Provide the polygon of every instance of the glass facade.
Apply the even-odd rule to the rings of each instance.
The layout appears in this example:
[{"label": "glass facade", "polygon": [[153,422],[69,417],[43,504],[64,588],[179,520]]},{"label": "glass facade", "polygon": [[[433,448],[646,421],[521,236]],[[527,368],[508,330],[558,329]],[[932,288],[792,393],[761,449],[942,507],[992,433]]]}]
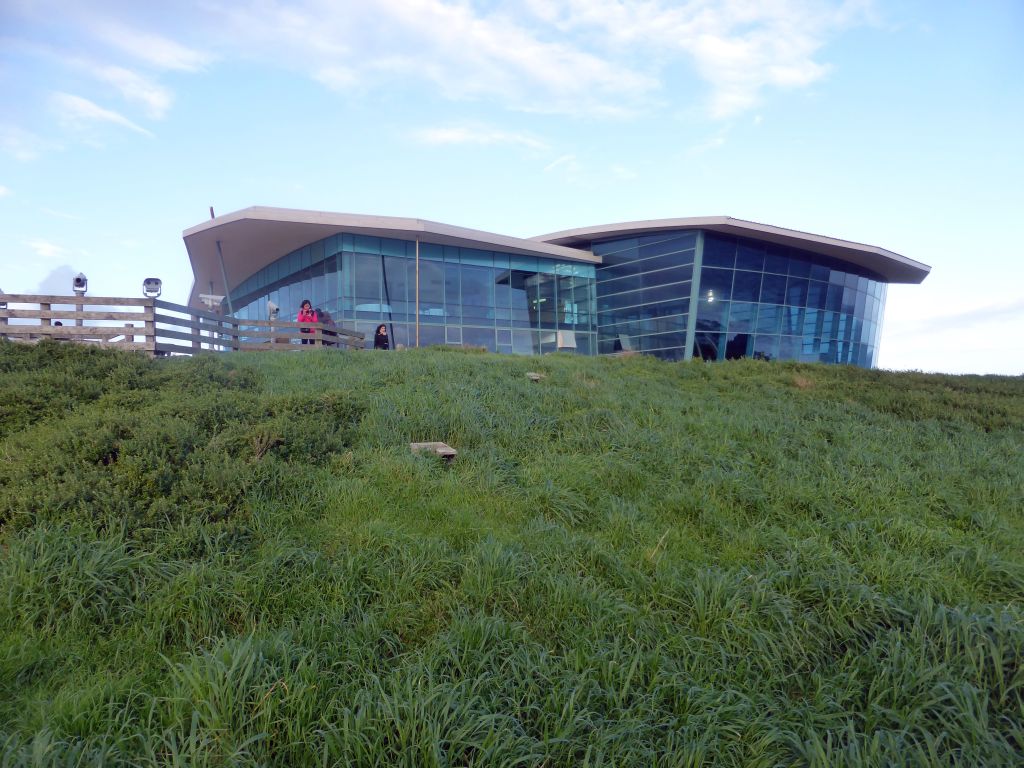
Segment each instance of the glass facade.
[{"label": "glass facade", "polygon": [[695,231],[663,233],[597,243],[592,246],[594,253],[603,259],[597,270],[597,307],[598,353],[637,351],[654,354],[664,359],[676,360],[685,358],[686,344],[696,249],[698,235]]},{"label": "glass facade", "polygon": [[668,231],[593,243],[592,250],[604,260],[597,270],[598,351],[602,353],[635,350],[670,360],[689,359],[722,360],[746,357],[844,363],[872,367],[876,360],[887,285],[877,276],[850,264],[802,250],[705,231]]},{"label": "glass facade", "polygon": [[885,280],[852,264],[794,248],[702,230],[674,230],[608,239],[590,244],[599,265],[465,247],[419,243],[418,275],[415,241],[341,233],[310,244],[280,258],[249,277],[231,293],[237,318],[264,321],[269,300],[281,307],[281,319],[293,319],[302,299],[308,298],[341,325],[365,333],[369,345],[376,325],[386,323],[393,343],[404,346],[443,344],[475,346],[502,353],[541,354],[563,349],[581,354],[606,354],[624,351],[644,352],[666,360],[759,358],[844,363],[868,367],[875,365],[886,294]]},{"label": "glass facade", "polygon": [[886,293],[886,282],[867,271],[850,264],[793,248],[705,232],[694,309],[696,319],[691,355],[712,361],[746,357],[840,363],[872,367],[876,360]]},{"label": "glass facade", "polygon": [[293,319],[303,298],[329,313],[336,323],[364,333],[370,346],[375,326],[386,323],[393,343],[404,346],[416,346],[419,317],[419,345],[448,344],[475,346],[502,353],[539,354],[561,349],[587,355],[596,353],[595,296],[595,266],[589,263],[560,261],[479,249],[420,243],[417,281],[416,242],[343,233],[320,240],[286,255],[246,279],[231,294],[236,317],[245,320],[266,320],[269,300],[280,308],[280,319]]}]

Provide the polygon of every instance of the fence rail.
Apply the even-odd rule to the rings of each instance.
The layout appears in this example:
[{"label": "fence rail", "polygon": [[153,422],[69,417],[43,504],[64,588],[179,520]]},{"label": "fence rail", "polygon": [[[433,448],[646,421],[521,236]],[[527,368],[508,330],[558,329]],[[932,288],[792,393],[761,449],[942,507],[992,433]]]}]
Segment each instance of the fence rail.
[{"label": "fence rail", "polygon": [[23,343],[34,343],[47,338],[68,342],[145,351],[155,355],[192,354],[203,351],[230,351],[307,350],[319,348],[356,349],[363,347],[364,334],[350,329],[318,323],[302,323],[276,320],[263,322],[237,319],[152,298],[66,296],[15,294],[0,294],[0,338]]}]

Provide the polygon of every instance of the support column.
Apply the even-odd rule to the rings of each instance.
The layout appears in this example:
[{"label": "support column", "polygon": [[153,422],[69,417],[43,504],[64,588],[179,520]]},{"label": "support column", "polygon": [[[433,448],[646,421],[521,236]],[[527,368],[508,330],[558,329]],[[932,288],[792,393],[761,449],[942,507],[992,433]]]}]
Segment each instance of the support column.
[{"label": "support column", "polygon": [[420,343],[420,244],[420,240],[417,236],[415,243],[415,310],[416,314],[415,331],[415,346],[419,349]]},{"label": "support column", "polygon": [[221,245],[221,241],[217,239],[216,243],[217,251],[219,259],[226,300],[227,300],[229,313],[232,317],[234,314],[233,309],[223,256]]},{"label": "support column", "polygon": [[693,273],[687,318],[686,345],[684,352],[684,360],[688,361],[692,359],[695,338],[697,314],[699,307],[700,279],[702,268],[702,261],[704,241],[704,231],[698,229],[693,268]]}]

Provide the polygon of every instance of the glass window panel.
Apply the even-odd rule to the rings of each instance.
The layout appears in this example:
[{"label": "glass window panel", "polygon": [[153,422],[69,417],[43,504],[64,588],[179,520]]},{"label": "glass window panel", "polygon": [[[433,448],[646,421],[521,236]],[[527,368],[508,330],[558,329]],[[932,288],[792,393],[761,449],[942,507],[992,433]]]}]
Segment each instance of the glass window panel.
[{"label": "glass window panel", "polygon": [[692,266],[694,259],[694,251],[690,250],[646,259],[637,262],[637,266],[640,271],[648,272],[675,267],[683,267]]},{"label": "glass window panel", "polygon": [[439,261],[421,259],[419,267],[420,309],[421,318],[426,317],[444,317],[444,288],[445,284],[444,265]]},{"label": "glass window panel", "polygon": [[729,329],[730,333],[743,332],[748,332],[753,330],[757,315],[757,305],[753,303],[734,301],[731,306],[729,320]]},{"label": "glass window panel", "polygon": [[[431,325],[425,324],[421,321],[419,330],[420,342],[420,347],[424,346],[441,345],[445,343],[446,328],[442,325]],[[370,335],[372,338],[372,331]]]},{"label": "glass window panel", "polygon": [[702,263],[705,267],[709,266],[731,268],[735,266],[736,243],[717,237],[706,235],[704,241]]},{"label": "glass window panel", "polygon": [[732,300],[742,301],[757,302],[760,295],[761,280],[762,276],[760,272],[751,272],[737,271],[735,274],[732,295]]},{"label": "glass window panel", "polygon": [[826,307],[826,301],[828,285],[829,284],[813,280],[808,283],[808,290],[807,305],[810,308],[823,309]]},{"label": "glass window panel", "polygon": [[779,340],[779,336],[773,336],[757,335],[754,340],[753,357],[757,359],[772,360],[778,358]]},{"label": "glass window panel", "polygon": [[848,286],[843,289],[841,309],[842,312],[851,314],[854,312],[856,305],[857,293],[856,289]]},{"label": "glass window panel", "polygon": [[790,259],[789,266],[789,275],[799,277],[809,277],[811,273],[812,267],[811,262],[804,259],[794,257]]},{"label": "glass window panel", "polygon": [[781,326],[781,307],[773,305],[768,305],[762,304],[759,308],[758,313],[758,317],[756,326],[758,333],[778,333]]},{"label": "glass window panel", "polygon": [[731,299],[733,271],[725,269],[703,267],[701,271],[700,288],[701,300],[705,301],[710,298],[716,300],[727,301]]},{"label": "glass window panel", "polygon": [[396,256],[405,257],[405,241],[388,238],[381,238],[380,243],[381,253],[386,256]]},{"label": "glass window panel", "polygon": [[536,331],[513,330],[512,335],[512,346],[513,354],[528,355],[538,354],[539,350],[539,346]]},{"label": "glass window panel", "polygon": [[599,283],[599,289],[602,295],[606,295],[634,290],[637,290],[644,286],[641,274],[633,274],[622,277],[619,277]]},{"label": "glass window panel", "polygon": [[592,244],[592,251],[597,255],[604,257],[611,256],[626,251],[635,251],[639,246],[640,242],[638,238],[627,238]]},{"label": "glass window panel", "polygon": [[764,268],[765,252],[764,246],[758,244],[746,243],[739,243],[737,250],[737,258],[736,265],[737,269],[750,270],[761,272]]},{"label": "glass window panel", "polygon": [[457,264],[446,262],[443,266],[444,277],[445,281],[444,286],[445,308],[446,316],[449,322],[461,322],[462,311],[461,282],[461,267]]},{"label": "glass window panel", "polygon": [[381,296],[381,284],[380,261],[378,257],[363,255],[357,255],[354,266],[355,296],[358,303],[370,303],[379,304]]},{"label": "glass window panel", "polygon": [[790,336],[782,335],[779,341],[778,358],[782,360],[794,360],[799,359],[801,351],[801,338],[797,336]]},{"label": "glass window panel", "polygon": [[655,242],[643,244],[638,248],[638,258],[643,259],[650,257],[687,250],[693,250],[695,246],[696,237],[695,233],[686,233],[685,235]]},{"label": "glass window panel", "polygon": [[824,313],[817,309],[807,309],[805,316],[803,330],[802,332],[804,336],[820,336]]},{"label": "glass window panel", "polygon": [[782,275],[768,274],[763,275],[760,297],[761,303],[777,304],[781,304],[785,302],[786,290],[786,277]]},{"label": "glass window panel", "polygon": [[696,319],[696,328],[700,331],[724,330],[727,325],[730,307],[729,302],[722,302],[718,301],[710,302],[703,300],[700,301]]},{"label": "glass window panel", "polygon": [[812,262],[810,278],[813,280],[818,280],[824,282],[828,282],[830,275],[830,269],[826,266],[820,263]]},{"label": "glass window panel", "polygon": [[835,269],[831,269],[829,275],[829,284],[844,286],[845,285],[846,273]]},{"label": "glass window panel", "polygon": [[829,283],[826,301],[826,309],[833,312],[837,312],[841,310],[842,306],[843,290],[843,286]]},{"label": "glass window panel", "polygon": [[725,353],[725,359],[730,360],[739,359],[753,355],[754,335],[744,332],[740,333],[733,333],[731,330],[727,338]]},{"label": "glass window panel", "polygon": [[803,332],[804,316],[805,309],[798,307],[787,307],[782,307],[782,333],[790,335],[799,335]]},{"label": "glass window panel", "polygon": [[461,268],[462,296],[464,311],[467,306],[492,307],[494,303],[494,291],[495,277],[493,268],[463,264]]},{"label": "glass window panel", "polygon": [[789,264],[788,250],[786,247],[773,244],[769,244],[766,249],[765,268],[765,272],[785,275],[789,272]]},{"label": "glass window panel", "polygon": [[805,278],[791,277],[787,280],[786,297],[786,303],[793,306],[807,306],[808,294],[809,281]]},{"label": "glass window panel", "polygon": [[686,333],[659,333],[639,337],[640,347],[642,351],[647,350],[662,349],[672,347],[685,347]]}]

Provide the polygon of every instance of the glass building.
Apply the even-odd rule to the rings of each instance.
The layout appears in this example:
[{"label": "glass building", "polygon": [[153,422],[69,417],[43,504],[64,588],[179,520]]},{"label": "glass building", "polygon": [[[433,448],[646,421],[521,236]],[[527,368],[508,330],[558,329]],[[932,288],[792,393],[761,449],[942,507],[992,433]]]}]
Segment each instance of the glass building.
[{"label": "glass building", "polygon": [[600,226],[523,239],[419,220],[253,207],[206,222],[183,233],[196,278],[189,303],[195,307],[216,303],[239,320],[266,320],[271,302],[281,308],[281,318],[292,317],[304,298],[328,313],[338,325],[364,332],[369,341],[376,326],[385,323],[394,342],[405,347],[439,344],[468,345],[503,353],[540,354],[561,350],[579,354],[648,353],[667,360],[759,358],[844,363],[872,367],[876,360],[888,282],[922,282],[930,268],[880,248],[724,217],[664,220]]}]

